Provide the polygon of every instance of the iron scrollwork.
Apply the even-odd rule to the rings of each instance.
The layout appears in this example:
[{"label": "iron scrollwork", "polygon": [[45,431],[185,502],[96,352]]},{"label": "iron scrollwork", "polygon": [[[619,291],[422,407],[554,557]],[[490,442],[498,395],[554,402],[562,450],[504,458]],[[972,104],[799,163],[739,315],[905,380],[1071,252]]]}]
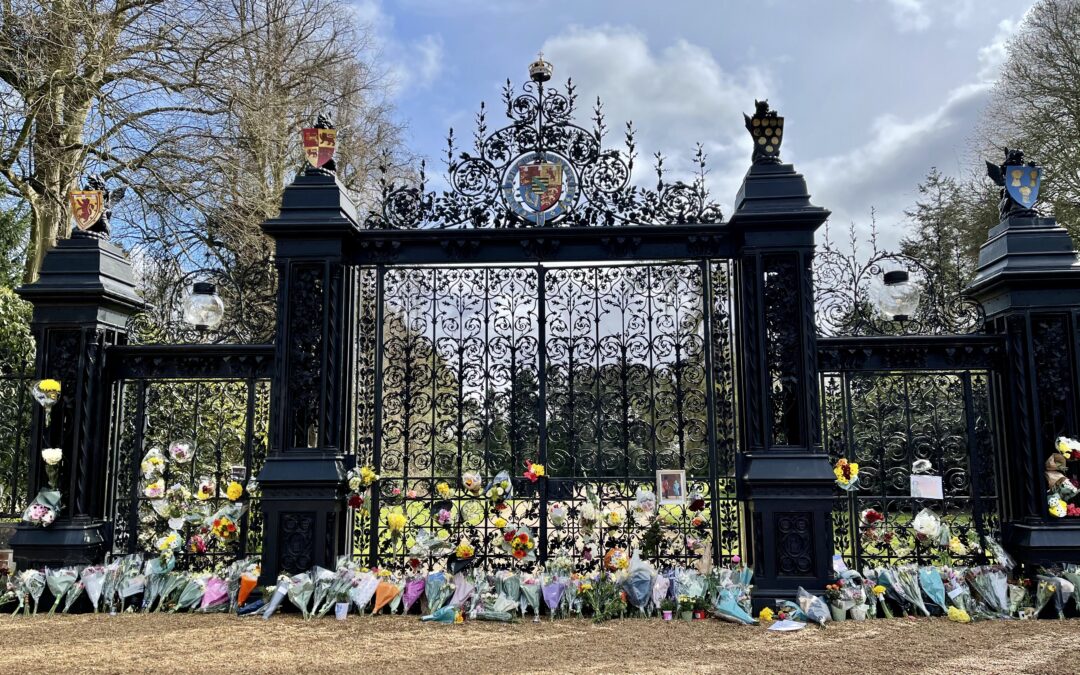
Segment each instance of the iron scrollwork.
[{"label": "iron scrollwork", "polygon": [[535,78],[517,92],[507,80],[502,97],[509,124],[489,133],[486,108],[482,103],[477,118],[472,152],[459,152],[452,128],[448,137],[446,156],[448,190],[438,193],[427,190],[426,167],[421,163],[417,184],[402,184],[388,178],[383,168],[381,207],[367,218],[367,226],[373,229],[519,228],[563,225],[588,226],[655,224],[721,223],[723,217],[718,204],[712,201],[705,186],[706,156],[699,143],[695,156],[696,176],[691,182],[665,180],[664,157],[655,153],[656,188],[647,188],[631,184],[637,154],[633,126],[628,122],[624,136],[625,150],[606,149],[602,144],[607,130],[599,97],[594,105],[591,130],[574,123],[577,93],[570,79],[562,90],[545,85],[546,80]]},{"label": "iron scrollwork", "polygon": [[[946,274],[909,255],[878,249],[875,228],[870,235],[871,251],[865,260],[857,252],[855,231],[853,226],[849,231],[849,252],[841,251],[830,238],[827,228],[824,242],[817,250],[814,261],[814,288],[817,307],[817,330],[821,336],[919,335],[974,334],[983,332],[985,311],[979,302],[963,294],[961,279],[948,279]],[[906,269],[922,291],[916,314],[901,321],[895,321],[881,313],[874,305],[874,285],[888,269]]]}]

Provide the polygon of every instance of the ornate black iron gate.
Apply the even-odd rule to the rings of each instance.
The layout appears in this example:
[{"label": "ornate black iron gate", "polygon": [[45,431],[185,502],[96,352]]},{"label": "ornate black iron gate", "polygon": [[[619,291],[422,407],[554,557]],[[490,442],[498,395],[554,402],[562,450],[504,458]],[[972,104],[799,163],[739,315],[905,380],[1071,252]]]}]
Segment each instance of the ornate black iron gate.
[{"label": "ornate black iron gate", "polygon": [[[946,336],[942,337],[862,338],[836,338],[819,340],[819,356],[824,444],[834,462],[842,457],[859,464],[859,487],[848,493],[839,490],[832,524],[836,551],[860,566],[937,559],[939,548],[920,544],[911,522],[923,507],[933,509],[957,540],[950,553],[955,561],[982,560],[983,535],[1000,536],[997,460],[1000,441],[995,412],[996,395],[1005,342],[997,336]],[[918,459],[931,463],[927,473],[941,476],[944,500],[913,498],[909,478]],[[881,521],[866,517],[867,509],[884,517]]]},{"label": "ornate black iron gate", "polygon": [[[379,513],[391,508],[407,515],[410,527],[446,533],[452,542],[466,536],[497,565],[502,554],[491,546],[497,531],[481,497],[459,489],[462,475],[474,471],[487,481],[503,470],[512,476],[516,494],[502,517],[533,529],[539,537],[541,559],[564,553],[578,560],[589,560],[579,533],[579,516],[590,488],[627,526],[611,530],[606,545],[640,546],[644,528],[630,526],[637,490],[654,490],[657,469],[684,469],[687,493],[700,494],[706,506],[695,514],[682,507],[660,506],[667,534],[655,548],[654,558],[686,562],[699,557],[693,550],[710,541],[717,556],[741,550],[735,480],[735,431],[730,266],[726,261],[706,261],[620,265],[485,267],[380,267],[360,275],[368,300],[362,301],[361,324],[382,327],[376,339],[363,340],[359,415],[358,462],[371,461],[383,477],[377,501],[355,518],[353,551],[383,561],[408,555],[408,538],[394,538]],[[521,476],[528,459],[546,465],[546,479],[534,485]],[[440,483],[452,492],[440,496]]]}]

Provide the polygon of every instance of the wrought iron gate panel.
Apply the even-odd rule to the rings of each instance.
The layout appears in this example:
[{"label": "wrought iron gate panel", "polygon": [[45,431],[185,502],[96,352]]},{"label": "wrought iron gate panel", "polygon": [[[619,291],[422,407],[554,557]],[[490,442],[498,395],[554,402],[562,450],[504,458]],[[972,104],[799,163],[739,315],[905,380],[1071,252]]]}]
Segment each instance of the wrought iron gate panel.
[{"label": "wrought iron gate panel", "polygon": [[[589,487],[623,519],[632,518],[636,489],[654,489],[656,469],[686,469],[690,490],[701,494],[707,505],[701,514],[664,506],[661,513],[667,535],[654,553],[657,558],[686,561],[698,557],[691,549],[710,535],[719,554],[739,550],[739,514],[735,494],[735,437],[729,264],[723,260],[684,264],[664,263],[621,266],[368,268],[361,270],[358,343],[357,462],[373,461],[382,477],[377,500],[354,515],[353,554],[404,563],[414,537],[398,537],[387,528],[388,511],[405,514],[408,534],[422,527],[455,541],[466,536],[496,567],[510,562],[491,544],[498,533],[482,499],[459,491],[462,472],[477,472],[487,480],[500,471],[509,471],[516,490],[503,516],[538,533],[542,556],[584,552],[577,519]],[[643,529],[626,526],[608,529],[603,545],[638,545]],[[541,461],[547,468],[547,479],[534,485],[520,477],[526,460]],[[565,526],[548,523],[549,505],[559,502],[570,512]],[[448,497],[438,494],[442,482],[453,491]],[[365,419],[380,420],[370,428]]]},{"label": "wrought iron gate panel", "polygon": [[[386,525],[386,512],[395,510],[407,516],[407,531],[447,529],[452,542],[464,535],[485,551],[496,535],[483,500],[457,492],[462,473],[476,472],[488,479],[502,469],[520,475],[525,459],[540,460],[538,398],[534,393],[538,380],[538,270],[534,268],[388,268],[382,277],[381,408],[374,459],[382,476],[380,492],[368,518],[361,515],[355,529],[373,528],[377,534],[368,540],[372,557],[384,560],[407,555],[409,538],[395,537]],[[539,503],[532,500],[510,500],[507,518],[535,529],[539,527]],[[442,497],[437,487],[444,482],[457,496]],[[515,479],[517,497],[528,489]],[[450,518],[445,527],[439,522],[441,510]]]},{"label": "wrought iron gate panel", "polygon": [[[201,483],[213,485],[212,496],[204,500],[190,499],[195,508],[209,516],[229,502],[224,493],[236,470],[236,479],[246,488],[240,499],[246,506],[237,540],[226,544],[200,532],[200,526],[188,523],[180,529],[184,546],[177,552],[178,568],[204,569],[261,551],[263,532],[262,514],[257,493],[248,494],[249,481],[259,473],[266,455],[269,429],[271,347],[262,345],[190,346],[177,347],[133,346],[115,348],[110,352],[108,378],[112,385],[108,507],[113,523],[113,554],[143,552],[154,556],[156,540],[171,531],[167,521],[154,510],[153,501],[144,492],[147,482],[139,466],[148,450],[155,447],[168,457],[168,446],[175,441],[191,441],[194,445],[193,459],[186,465],[168,461],[162,477],[166,488],[179,484],[195,495]],[[205,550],[189,548],[200,539],[206,544]]]},{"label": "wrought iron gate panel", "polygon": [[30,387],[34,379],[29,367],[23,372],[7,372],[0,369],[0,518],[21,518],[29,497],[28,477],[30,464],[29,445],[32,429],[32,412],[36,403],[31,396]]},{"label": "wrought iron gate panel", "polygon": [[[992,425],[992,380],[990,371],[959,370],[943,371],[871,370],[821,373],[824,442],[833,461],[843,457],[859,464],[859,484],[852,493],[838,491],[834,520],[835,549],[862,564],[891,564],[902,561],[926,562],[938,556],[919,544],[910,523],[924,506],[935,511],[969,550],[969,554],[952,556],[958,561],[980,560],[979,551],[985,534],[996,534],[999,526],[995,460],[996,437]],[[916,459],[930,460],[934,474],[943,476],[943,501],[911,498],[909,477]],[[883,514],[886,520],[876,527],[867,527],[860,515],[868,508]]]}]

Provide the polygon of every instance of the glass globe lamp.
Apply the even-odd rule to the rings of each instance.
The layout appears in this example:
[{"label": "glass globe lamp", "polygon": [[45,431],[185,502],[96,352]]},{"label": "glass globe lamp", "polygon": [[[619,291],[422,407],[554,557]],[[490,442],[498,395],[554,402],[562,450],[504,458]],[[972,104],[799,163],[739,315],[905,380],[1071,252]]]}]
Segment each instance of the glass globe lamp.
[{"label": "glass globe lamp", "polygon": [[907,321],[913,316],[918,307],[921,293],[919,287],[911,281],[909,273],[905,270],[893,270],[884,273],[877,294],[877,305],[879,310],[894,321]]},{"label": "glass globe lamp", "polygon": [[193,285],[192,290],[185,301],[183,309],[183,317],[186,322],[201,330],[211,330],[215,328],[221,323],[224,313],[224,303],[218,295],[214,284],[205,282],[198,282]]}]

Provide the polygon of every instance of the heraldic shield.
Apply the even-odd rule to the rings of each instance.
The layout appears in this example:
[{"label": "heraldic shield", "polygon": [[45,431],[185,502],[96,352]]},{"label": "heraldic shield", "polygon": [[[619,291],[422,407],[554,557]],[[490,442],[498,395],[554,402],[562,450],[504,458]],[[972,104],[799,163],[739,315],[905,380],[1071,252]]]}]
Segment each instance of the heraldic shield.
[{"label": "heraldic shield", "polygon": [[104,192],[100,190],[77,190],[70,192],[69,197],[73,220],[80,231],[85,231],[98,222],[105,210]]},{"label": "heraldic shield", "polygon": [[1005,188],[1012,199],[1026,208],[1032,208],[1038,196],[1042,171],[1041,167],[1023,166],[1005,166]]},{"label": "heraldic shield", "polygon": [[563,167],[557,164],[543,162],[536,164],[530,164],[519,167],[519,194],[523,202],[531,208],[539,212],[545,211],[557,204],[562,194],[563,186]]},{"label": "heraldic shield", "polygon": [[304,128],[302,132],[302,140],[306,159],[313,167],[320,168],[332,159],[336,148],[336,130],[324,128]]}]

